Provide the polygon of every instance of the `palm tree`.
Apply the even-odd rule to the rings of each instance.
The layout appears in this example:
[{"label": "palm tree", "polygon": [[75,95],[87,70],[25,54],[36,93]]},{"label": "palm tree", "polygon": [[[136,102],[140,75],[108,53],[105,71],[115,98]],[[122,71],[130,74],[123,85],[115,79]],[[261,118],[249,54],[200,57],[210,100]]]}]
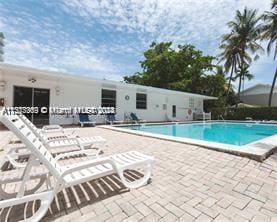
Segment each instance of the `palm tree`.
[{"label": "palm tree", "polygon": [[0,62],[4,61],[3,60],[3,58],[4,50],[3,52],[4,42],[4,35],[1,31],[0,33]]},{"label": "palm tree", "polygon": [[[235,77],[233,77],[233,81],[235,81],[240,78],[241,78],[241,81],[238,83],[240,84],[239,88],[242,88],[244,91],[244,84],[246,79],[248,80],[252,80],[254,77],[254,75],[250,73],[248,69],[249,67],[250,66],[246,64],[242,69],[243,70],[239,70],[239,71]],[[240,74],[243,73],[243,75]]]},{"label": "palm tree", "polygon": [[[238,97],[240,98],[241,87],[242,85],[242,80],[245,79],[244,75],[246,74],[249,66],[252,62],[252,58],[250,55],[250,53],[255,55],[254,60],[259,59],[258,52],[263,51],[263,49],[258,43],[260,36],[261,25],[259,23],[261,17],[257,15],[257,10],[253,10],[245,8],[242,12],[237,10],[236,15],[234,20],[227,23],[228,27],[232,30],[228,35],[223,35],[222,40],[222,44],[225,44],[227,49],[231,51],[234,49],[232,58],[237,58],[235,59],[231,59],[236,61],[236,71],[239,71],[239,80]],[[227,60],[231,58],[230,57],[225,57],[226,64]],[[229,79],[232,80],[232,78]]]},{"label": "palm tree", "polygon": [[223,41],[222,42],[219,48],[223,50],[223,51],[219,56],[219,63],[223,61],[224,60],[225,61],[224,64],[225,73],[231,72],[230,73],[228,78],[228,84],[226,96],[226,102],[231,88],[231,83],[233,79],[233,74],[237,72],[239,61],[239,49],[236,44],[236,40],[235,42],[234,39],[227,39]]},{"label": "palm tree", "polygon": [[[277,54],[277,0],[273,0],[271,9],[273,10],[269,12],[265,12],[264,17],[263,15],[264,24],[262,28],[262,40],[268,40],[267,51],[268,55],[270,55],[271,49],[272,47],[274,51],[273,56],[274,54],[273,58],[275,61]],[[272,98],[273,92],[275,85],[277,77],[277,68],[276,66],[275,74],[273,78],[273,82],[272,83],[270,92],[269,97],[268,106],[270,107],[272,102]]]}]

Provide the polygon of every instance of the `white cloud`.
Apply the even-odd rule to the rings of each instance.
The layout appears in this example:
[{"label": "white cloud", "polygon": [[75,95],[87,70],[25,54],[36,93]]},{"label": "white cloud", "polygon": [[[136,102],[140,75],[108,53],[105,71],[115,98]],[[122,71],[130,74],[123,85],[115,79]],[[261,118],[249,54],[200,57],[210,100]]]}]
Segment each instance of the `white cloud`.
[{"label": "white cloud", "polygon": [[101,72],[101,73],[106,72],[115,72],[115,68],[113,64],[109,61],[102,58],[93,54],[92,50],[89,50],[88,46],[82,45],[78,45],[65,49],[67,50],[63,51],[61,59],[59,59],[60,64],[64,66],[75,68],[79,68],[81,67],[86,70],[91,70]]},{"label": "white cloud", "polygon": [[89,24],[97,21],[110,30],[116,30],[119,32],[135,33],[140,36],[141,42],[136,42],[144,47],[148,46],[150,42],[154,40],[161,41],[173,41],[177,44],[182,43],[191,43],[199,45],[206,44],[203,48],[210,53],[214,52],[215,47],[218,43],[219,37],[227,30],[226,23],[234,18],[235,10],[242,9],[246,5],[250,8],[258,8],[261,12],[268,9],[270,5],[270,0],[265,1],[255,0],[248,1],[246,0],[208,0],[196,1],[188,0],[184,1],[180,0],[124,0],[121,1],[113,0],[91,1],[87,0],[64,0],[65,5],[63,9],[72,14],[80,16]]},{"label": "white cloud", "polygon": [[26,40],[21,41],[17,41],[13,42],[8,41],[5,49],[7,52],[5,56],[6,61],[20,65],[29,66],[40,68],[44,68],[53,70],[58,71],[68,72],[72,72],[72,70],[78,70],[79,72],[83,72],[83,74],[93,75],[99,78],[100,77],[98,74],[106,75],[107,74],[118,74],[118,70],[116,66],[110,61],[101,57],[101,56],[94,53],[90,46],[78,43],[71,45],[63,44],[65,45],[46,45],[35,42],[33,42]]},{"label": "white cloud", "polygon": [[[250,8],[258,8],[260,12],[270,9],[271,0],[197,0],[87,0],[65,0],[61,1],[41,1],[42,7],[55,10],[49,11],[49,16],[41,16],[33,13],[31,9],[18,4],[0,3],[0,32],[2,27],[6,34],[5,62],[67,72],[86,74],[101,78],[121,80],[123,75],[138,72],[138,61],[152,41],[172,41],[176,44],[184,44],[189,43],[195,45],[206,53],[217,55],[220,36],[227,31],[226,23],[234,18],[235,10],[242,9],[246,5]],[[254,65],[252,70],[260,72],[265,63],[261,59],[258,64]],[[65,25],[64,20],[70,20]]]},{"label": "white cloud", "polygon": [[40,46],[36,43],[27,41],[28,40],[23,40],[20,42],[12,42],[14,43],[7,42],[6,49],[10,50],[19,51],[26,51],[33,52]]},{"label": "white cloud", "polygon": [[0,16],[0,30],[2,31],[4,28],[4,23],[2,18]]}]

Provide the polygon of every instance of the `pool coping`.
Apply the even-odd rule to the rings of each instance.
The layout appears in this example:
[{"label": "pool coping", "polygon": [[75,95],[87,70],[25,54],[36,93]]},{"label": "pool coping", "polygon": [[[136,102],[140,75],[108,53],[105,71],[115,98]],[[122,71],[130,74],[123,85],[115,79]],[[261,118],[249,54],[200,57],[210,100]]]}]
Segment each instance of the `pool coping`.
[{"label": "pool coping", "polygon": [[[277,150],[277,134],[252,142],[242,146],[233,145],[221,143],[200,140],[187,138],[177,137],[140,131],[137,131],[129,129],[119,128],[125,126],[137,126],[145,124],[150,125],[162,125],[166,124],[166,125],[190,123],[201,123],[204,121],[187,121],[185,122],[178,122],[154,123],[146,124],[148,123],[136,124],[129,124],[107,125],[103,125],[98,127],[120,132],[132,134],[141,136],[154,138],[168,141],[181,143],[186,144],[195,145],[206,148],[223,152],[246,157],[262,162],[264,160],[275,151]],[[254,121],[224,121],[227,122],[231,122],[252,123],[257,123]],[[224,122],[222,121],[206,121],[209,122]],[[260,122],[266,124],[266,122]],[[243,150],[240,149],[243,147]]]}]

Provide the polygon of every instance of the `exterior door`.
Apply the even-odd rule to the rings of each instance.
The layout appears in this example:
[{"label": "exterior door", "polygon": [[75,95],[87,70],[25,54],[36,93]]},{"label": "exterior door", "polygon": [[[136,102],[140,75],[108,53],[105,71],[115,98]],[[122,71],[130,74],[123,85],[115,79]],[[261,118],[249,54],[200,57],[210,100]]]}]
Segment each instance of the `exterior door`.
[{"label": "exterior door", "polygon": [[48,110],[50,101],[50,90],[48,89],[34,88],[28,87],[14,86],[14,106],[17,107],[38,107],[39,109],[39,113],[37,114],[25,114],[34,124],[39,125],[45,125],[49,124],[49,112],[45,113],[40,113],[41,107],[47,107],[47,111]]},{"label": "exterior door", "polygon": [[176,105],[172,105],[172,117],[176,117]]},{"label": "exterior door", "polygon": [[33,117],[33,123],[36,125],[48,125],[49,123],[49,106],[50,90],[48,89],[33,88],[33,106],[39,108],[40,111],[42,107],[47,107],[47,113],[43,113],[39,112],[38,114],[34,114]]},{"label": "exterior door", "polygon": [[[14,103],[13,106],[16,107],[32,107],[33,102],[32,101],[32,97],[33,91],[32,93],[32,88],[26,87],[19,87],[15,86],[14,88],[13,103]],[[32,115],[30,114],[24,114],[25,116],[33,122]]]}]

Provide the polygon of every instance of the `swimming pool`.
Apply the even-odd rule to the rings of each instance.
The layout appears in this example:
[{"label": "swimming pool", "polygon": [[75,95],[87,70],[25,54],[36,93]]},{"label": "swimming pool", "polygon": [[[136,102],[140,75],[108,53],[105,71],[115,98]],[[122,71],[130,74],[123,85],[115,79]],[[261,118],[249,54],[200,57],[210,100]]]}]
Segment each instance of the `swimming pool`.
[{"label": "swimming pool", "polygon": [[129,126],[123,128],[125,128],[133,130],[146,132],[150,133],[166,135],[176,137],[186,138],[206,141],[227,144],[241,146],[260,140],[273,135],[277,133],[277,124],[260,124],[254,123],[220,122],[207,122],[205,123],[193,123],[175,124],[151,125]]}]

